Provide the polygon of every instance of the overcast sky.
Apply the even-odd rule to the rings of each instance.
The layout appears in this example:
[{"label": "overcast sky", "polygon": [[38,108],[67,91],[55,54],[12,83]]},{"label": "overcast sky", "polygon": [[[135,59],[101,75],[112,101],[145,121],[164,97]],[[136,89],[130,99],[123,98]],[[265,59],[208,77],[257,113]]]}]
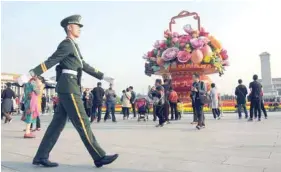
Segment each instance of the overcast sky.
[{"label": "overcast sky", "polygon": [[[81,37],[78,41],[82,54],[87,62],[101,71],[116,78],[115,88],[118,92],[132,84],[139,93],[146,92],[148,84],[153,84],[155,77],[149,77],[144,74],[144,61],[141,56],[152,48],[154,41],[163,39],[163,31],[167,29],[170,18],[183,10],[199,12],[201,19],[201,24],[209,32],[220,40],[230,56],[230,66],[221,78],[216,74],[211,77],[222,93],[232,93],[239,78],[244,79],[246,86],[254,74],[260,75],[260,61],[259,54],[267,50],[271,55],[272,77],[281,77],[280,67],[281,61],[280,34],[281,26],[276,24],[280,19],[281,13],[280,9],[276,3],[246,2],[224,2],[220,1],[208,2],[201,1],[197,2],[191,2],[68,2],[2,2],[1,33],[1,72],[26,73],[32,68],[39,64],[54,52],[59,43],[65,38],[64,30],[60,26],[60,22],[63,18],[73,14],[79,14],[83,17],[82,21],[84,25]],[[84,85],[91,88],[96,84],[97,80],[84,73]],[[175,26],[175,30],[180,32],[183,25],[190,23],[196,26],[192,19],[182,19]],[[53,68],[43,75],[49,77],[55,75],[55,69]]]}]

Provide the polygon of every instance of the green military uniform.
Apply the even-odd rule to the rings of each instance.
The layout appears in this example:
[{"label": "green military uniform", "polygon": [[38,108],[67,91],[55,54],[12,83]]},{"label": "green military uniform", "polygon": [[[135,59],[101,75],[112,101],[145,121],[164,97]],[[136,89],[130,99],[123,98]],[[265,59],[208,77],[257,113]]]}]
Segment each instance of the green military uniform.
[{"label": "green military uniform", "polygon": [[[87,64],[83,59],[77,44],[71,38],[65,38],[59,45],[55,53],[44,62],[39,65],[30,71],[31,75],[40,75],[55,65],[59,63],[60,67],[62,68],[62,72],[60,76],[57,81],[57,85],[56,90],[58,94],[59,99],[59,103],[58,108],[45,134],[34,159],[48,159],[50,153],[66,123],[67,115],[71,121],[78,132],[83,142],[94,161],[99,160],[105,156],[104,150],[100,147],[95,138],[90,127],[90,123],[85,111],[81,97],[81,92],[76,72],[80,69],[92,76],[98,79],[103,80],[104,74],[100,72],[96,69]],[[65,28],[69,24],[75,24],[83,26],[80,22],[80,18],[79,14],[74,16],[71,16],[63,20],[60,24]]]}]

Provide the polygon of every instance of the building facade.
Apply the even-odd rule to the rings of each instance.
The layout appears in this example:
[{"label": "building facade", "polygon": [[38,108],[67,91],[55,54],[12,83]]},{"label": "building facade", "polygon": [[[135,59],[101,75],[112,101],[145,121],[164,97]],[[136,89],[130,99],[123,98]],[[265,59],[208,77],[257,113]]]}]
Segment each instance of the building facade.
[{"label": "building facade", "polygon": [[[19,74],[7,73],[1,73],[1,92],[6,88],[6,84],[10,82],[11,83],[12,83],[16,82],[19,76],[20,76]],[[20,87],[13,86],[11,87],[13,91],[14,91],[16,95],[21,95],[23,93],[23,89],[24,88]]]},{"label": "building facade", "polygon": [[[1,93],[6,87],[6,83],[10,82],[11,83],[16,83],[18,78],[20,77],[20,74],[8,73],[1,73]],[[14,91],[17,96],[19,96],[23,95],[23,87],[11,86],[13,87],[11,87],[13,91]],[[45,89],[44,92],[46,96],[50,96],[55,95],[55,89],[53,88],[49,88],[51,89]]]},{"label": "building facade", "polygon": [[275,90],[277,90],[279,98],[281,95],[281,78],[272,78],[272,82]]}]

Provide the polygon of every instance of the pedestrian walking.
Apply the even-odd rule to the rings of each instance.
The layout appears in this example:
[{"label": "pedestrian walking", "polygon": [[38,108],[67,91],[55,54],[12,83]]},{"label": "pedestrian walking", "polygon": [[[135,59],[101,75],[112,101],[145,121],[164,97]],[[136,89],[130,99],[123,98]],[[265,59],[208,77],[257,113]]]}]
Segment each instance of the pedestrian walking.
[{"label": "pedestrian walking", "polygon": [[59,164],[49,161],[49,155],[66,123],[67,117],[69,118],[78,132],[84,144],[92,158],[96,166],[99,167],[112,163],[118,156],[118,154],[107,156],[105,152],[98,143],[90,127],[90,122],[85,111],[81,97],[81,89],[80,91],[82,71],[83,71],[98,79],[103,79],[109,82],[113,81],[111,77],[106,77],[103,73],[92,67],[84,61],[78,46],[75,41],[80,35],[80,30],[83,25],[80,23],[81,17],[80,15],[73,15],[62,20],[61,25],[64,29],[68,37],[60,43],[55,53],[45,61],[30,71],[30,76],[36,76],[40,75],[59,63],[59,64],[56,68],[57,76],[56,74],[57,85],[56,89],[59,99],[58,106],[53,118],[41,142],[37,152],[33,160],[33,165],[42,165],[46,167],[55,167]]}]

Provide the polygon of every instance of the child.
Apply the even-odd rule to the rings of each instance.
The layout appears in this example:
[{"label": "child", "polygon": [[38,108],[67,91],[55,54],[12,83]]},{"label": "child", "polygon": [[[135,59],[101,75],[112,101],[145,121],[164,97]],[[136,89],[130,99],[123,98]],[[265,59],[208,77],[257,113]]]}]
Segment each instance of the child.
[{"label": "child", "polygon": [[183,103],[179,100],[178,99],[177,107],[178,113],[177,111],[178,115],[178,119],[181,120],[181,117],[184,111],[183,107]]}]

